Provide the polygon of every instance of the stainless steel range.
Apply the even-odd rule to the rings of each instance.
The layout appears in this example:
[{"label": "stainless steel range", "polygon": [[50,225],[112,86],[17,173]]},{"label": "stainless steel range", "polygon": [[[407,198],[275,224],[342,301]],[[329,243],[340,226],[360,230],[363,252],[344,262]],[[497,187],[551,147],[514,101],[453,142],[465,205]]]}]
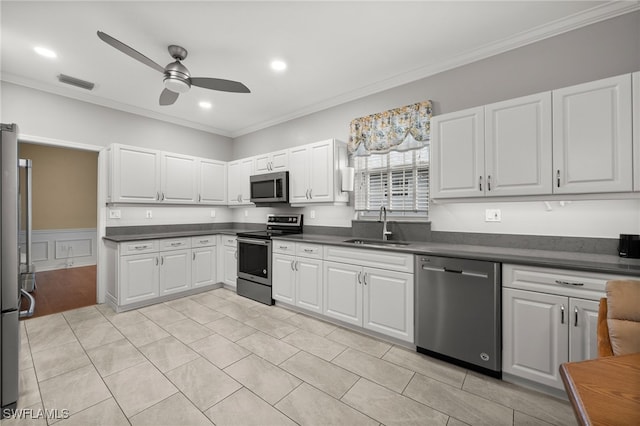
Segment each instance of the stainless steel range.
[{"label": "stainless steel range", "polygon": [[273,305],[272,292],[272,273],[271,268],[272,254],[271,239],[281,235],[302,233],[303,227],[303,214],[272,214],[267,217],[267,230],[242,233],[238,233],[237,243],[238,247],[238,263],[237,294],[268,305]]}]

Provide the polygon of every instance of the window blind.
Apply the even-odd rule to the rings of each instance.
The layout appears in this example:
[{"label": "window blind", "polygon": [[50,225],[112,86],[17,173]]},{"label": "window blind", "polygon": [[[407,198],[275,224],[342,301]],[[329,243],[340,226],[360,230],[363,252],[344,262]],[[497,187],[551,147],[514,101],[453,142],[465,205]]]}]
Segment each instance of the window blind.
[{"label": "window blind", "polygon": [[394,151],[384,154],[374,154],[364,157],[354,157],[354,165],[356,173],[355,192],[355,209],[360,212],[376,212],[384,205],[389,212],[410,215],[428,216],[429,200],[429,146],[420,149],[402,152]]}]

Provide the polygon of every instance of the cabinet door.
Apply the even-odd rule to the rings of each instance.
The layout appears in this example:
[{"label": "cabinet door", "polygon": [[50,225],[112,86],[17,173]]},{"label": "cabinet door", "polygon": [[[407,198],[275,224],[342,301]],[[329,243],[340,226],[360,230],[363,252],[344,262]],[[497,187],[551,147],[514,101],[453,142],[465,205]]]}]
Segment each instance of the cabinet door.
[{"label": "cabinet door", "polygon": [[324,287],[324,314],[326,315],[357,326],[362,326],[362,268],[359,266],[324,261]]},{"label": "cabinet door", "polygon": [[157,253],[145,254],[125,256],[120,256],[120,276],[121,296],[120,305],[124,305],[153,298],[158,297],[159,293],[159,262]]},{"label": "cabinet door", "polygon": [[568,328],[567,324],[569,313],[568,298],[566,297],[508,288],[503,288],[503,371],[524,378],[559,389],[564,389],[559,373],[560,364],[568,361]]},{"label": "cabinet door", "polygon": [[310,162],[309,177],[309,199],[307,202],[313,203],[333,201],[333,184],[334,180],[333,163],[334,158],[333,153],[333,139],[312,144],[309,147]]},{"label": "cabinet door", "polygon": [[269,173],[271,170],[271,154],[268,153],[266,154],[259,155],[254,158],[255,166],[254,173],[257,174]]},{"label": "cabinet door", "polygon": [[225,162],[201,159],[199,167],[199,194],[198,199],[200,203],[215,204],[226,204],[227,200],[227,174]]},{"label": "cabinet door", "polygon": [[322,286],[323,264],[322,260],[305,258],[298,257],[295,264],[296,274],[296,282],[295,301],[296,305],[302,308],[316,312],[321,314],[323,312],[322,307],[322,301],[323,297],[322,290]]},{"label": "cabinet door", "polygon": [[289,166],[289,154],[288,150],[284,150],[280,151],[274,152],[271,155],[271,165],[270,169],[274,172],[280,171],[284,171],[288,170]]},{"label": "cabinet door", "polygon": [[177,251],[160,252],[160,295],[171,294],[188,290],[191,286],[191,250],[175,250]]},{"label": "cabinet door", "polygon": [[113,191],[112,198],[112,202],[157,202],[160,197],[160,154],[158,151],[114,145],[112,161],[112,187]]},{"label": "cabinet door", "polygon": [[250,177],[253,172],[253,158],[249,158],[236,161],[228,164],[228,191],[229,205],[245,205],[250,204]]},{"label": "cabinet door", "polygon": [[196,187],[196,175],[197,171],[196,164],[196,158],[177,154],[166,153],[162,153],[161,160],[161,201],[173,203],[195,203],[197,194]]},{"label": "cabinet door", "polygon": [[632,74],[632,95],[633,105],[632,109],[633,117],[632,119],[633,123],[632,135],[633,133],[633,147],[634,159],[633,163],[634,177],[634,191],[640,191],[640,72],[636,72]]},{"label": "cabinet door", "polygon": [[599,301],[571,298],[569,300],[569,312],[570,316],[569,325],[569,361],[580,361],[588,359],[593,359],[598,357],[597,344],[597,324],[599,305]]},{"label": "cabinet door", "polygon": [[551,91],[540,94],[514,99],[485,106],[485,164],[486,196],[552,194],[552,149],[551,112]]},{"label": "cabinet door", "polygon": [[290,203],[306,203],[308,200],[308,192],[309,188],[308,184],[309,162],[309,152],[306,146],[289,149],[289,156],[290,163],[289,172],[289,195]]},{"label": "cabinet door", "polygon": [[364,268],[363,282],[364,286],[363,301],[363,327],[406,341],[414,342],[414,328],[413,293],[414,285],[413,274],[402,273],[373,268]]},{"label": "cabinet door", "polygon": [[580,193],[632,191],[632,148],[631,89],[631,75],[615,77],[561,89],[553,91],[553,153],[554,193]]},{"label": "cabinet door", "polygon": [[294,305],[295,303],[295,270],[294,268],[295,260],[294,256],[275,253],[272,256],[272,295],[273,299]]},{"label": "cabinet door", "polygon": [[224,280],[225,284],[234,288],[236,287],[237,271],[237,248],[235,247],[224,246],[223,248]]},{"label": "cabinet door", "polygon": [[213,246],[195,249],[192,249],[191,283],[193,287],[199,287],[214,284],[217,282],[216,277],[216,263],[216,247]]},{"label": "cabinet door", "polygon": [[461,111],[433,117],[431,121],[432,136],[431,149],[431,194],[433,198],[472,197],[484,196],[486,185],[484,181],[484,112],[483,107],[478,107]]}]

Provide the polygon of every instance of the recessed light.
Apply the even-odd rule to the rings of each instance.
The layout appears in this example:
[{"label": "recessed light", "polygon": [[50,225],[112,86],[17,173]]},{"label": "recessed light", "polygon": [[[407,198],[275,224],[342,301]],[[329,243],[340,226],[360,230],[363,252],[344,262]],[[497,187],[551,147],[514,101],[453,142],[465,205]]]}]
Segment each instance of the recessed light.
[{"label": "recessed light", "polygon": [[273,70],[276,71],[283,71],[287,68],[287,64],[284,61],[280,60],[273,60],[270,65]]},{"label": "recessed light", "polygon": [[40,46],[36,46],[35,48],[34,46],[34,51],[40,55],[47,58],[56,58],[57,54],[53,51],[47,48],[45,48]]},{"label": "recessed light", "polygon": [[209,102],[205,101],[201,101],[200,103],[199,101],[199,106],[204,109],[210,109],[212,108],[212,104]]}]

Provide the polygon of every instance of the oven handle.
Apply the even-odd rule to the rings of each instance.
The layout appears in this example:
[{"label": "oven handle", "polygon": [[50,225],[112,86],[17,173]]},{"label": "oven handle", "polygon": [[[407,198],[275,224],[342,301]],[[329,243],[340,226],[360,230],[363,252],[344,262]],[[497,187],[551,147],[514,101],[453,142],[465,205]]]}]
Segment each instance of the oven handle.
[{"label": "oven handle", "polygon": [[237,241],[239,243],[245,243],[250,244],[263,245],[267,246],[271,244],[271,241],[269,240],[248,239],[242,238],[238,238]]}]

